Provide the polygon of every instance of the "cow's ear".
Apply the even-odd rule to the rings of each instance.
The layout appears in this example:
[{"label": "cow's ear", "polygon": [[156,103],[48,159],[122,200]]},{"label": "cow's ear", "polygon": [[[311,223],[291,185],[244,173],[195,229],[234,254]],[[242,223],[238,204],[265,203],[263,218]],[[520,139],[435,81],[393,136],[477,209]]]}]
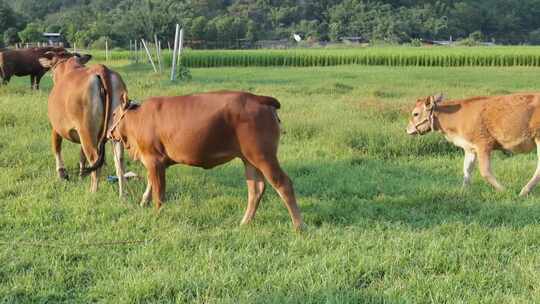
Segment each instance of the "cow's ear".
[{"label": "cow's ear", "polygon": [[91,60],[92,56],[93,55],[87,54],[83,54],[85,55],[79,55],[79,59],[78,59],[80,63],[84,65],[85,64]]},{"label": "cow's ear", "polygon": [[436,104],[442,102],[444,99],[444,97],[443,93],[438,94],[440,95],[434,96],[433,97],[434,103]]},{"label": "cow's ear", "polygon": [[48,69],[53,67],[54,59],[50,59],[46,57],[41,57],[38,59],[41,66]]},{"label": "cow's ear", "polygon": [[424,100],[424,107],[427,109],[431,109],[434,105],[434,101],[433,96],[429,96],[425,99]]},{"label": "cow's ear", "polygon": [[425,107],[426,109],[430,109],[434,107],[436,105],[444,100],[444,98],[443,94],[439,94],[441,95],[434,96],[430,96],[426,99],[425,103]]}]

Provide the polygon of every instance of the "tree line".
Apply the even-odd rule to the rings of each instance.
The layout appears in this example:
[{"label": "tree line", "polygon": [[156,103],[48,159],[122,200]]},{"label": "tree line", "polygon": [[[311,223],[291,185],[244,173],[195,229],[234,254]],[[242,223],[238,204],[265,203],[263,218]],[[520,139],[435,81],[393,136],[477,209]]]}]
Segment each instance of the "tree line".
[{"label": "tree line", "polygon": [[290,39],[295,32],[310,41],[339,41],[344,37],[360,37],[367,41],[386,43],[405,43],[421,39],[440,40],[468,38],[473,32],[476,38],[503,44],[540,44],[540,0],[299,0],[61,0],[0,0],[0,41],[8,45],[18,42],[35,42],[41,40],[41,32],[61,32],[68,42],[83,46],[100,46],[107,38],[114,45],[126,47],[130,40],[142,38],[151,40],[153,36],[174,37],[174,24],[179,23],[186,29],[186,39],[195,43],[202,42],[206,47],[223,46],[235,41],[252,42],[263,40]]}]

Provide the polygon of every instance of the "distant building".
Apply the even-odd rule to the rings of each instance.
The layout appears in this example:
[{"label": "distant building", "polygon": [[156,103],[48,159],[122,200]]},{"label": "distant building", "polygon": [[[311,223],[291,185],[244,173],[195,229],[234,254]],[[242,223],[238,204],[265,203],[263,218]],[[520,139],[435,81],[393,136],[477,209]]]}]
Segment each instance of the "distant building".
[{"label": "distant building", "polygon": [[48,33],[46,32],[42,34],[45,39],[48,43],[50,45],[65,44],[65,40],[61,33]]},{"label": "distant building", "polygon": [[342,37],[340,38],[342,42],[353,43],[363,43],[368,42],[368,40],[363,38],[364,37],[358,36],[350,36],[348,37]]}]

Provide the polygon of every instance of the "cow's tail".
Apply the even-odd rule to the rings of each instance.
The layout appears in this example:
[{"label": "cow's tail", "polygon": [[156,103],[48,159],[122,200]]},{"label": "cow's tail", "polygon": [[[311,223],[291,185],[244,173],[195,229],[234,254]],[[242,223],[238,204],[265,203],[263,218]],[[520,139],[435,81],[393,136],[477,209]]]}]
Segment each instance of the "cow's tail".
[{"label": "cow's tail", "polygon": [[258,96],[257,101],[261,104],[262,104],[274,107],[276,109],[280,109],[281,106],[278,100],[272,97],[266,96]]},{"label": "cow's tail", "polygon": [[82,169],[81,173],[82,177],[87,175],[103,166],[105,159],[105,145],[107,141],[107,137],[108,125],[111,109],[112,101],[112,88],[110,75],[111,75],[110,71],[104,66],[98,73],[97,75],[100,80],[101,86],[101,93],[104,109],[104,115],[103,120],[102,133],[99,139],[97,148],[98,152],[98,158],[96,162],[89,167]]},{"label": "cow's tail", "polygon": [[272,97],[266,96],[258,96],[257,101],[261,104],[269,106],[274,108],[273,111],[272,111],[278,123],[281,123],[281,121],[277,113],[277,110],[280,109],[281,106],[278,100]]}]

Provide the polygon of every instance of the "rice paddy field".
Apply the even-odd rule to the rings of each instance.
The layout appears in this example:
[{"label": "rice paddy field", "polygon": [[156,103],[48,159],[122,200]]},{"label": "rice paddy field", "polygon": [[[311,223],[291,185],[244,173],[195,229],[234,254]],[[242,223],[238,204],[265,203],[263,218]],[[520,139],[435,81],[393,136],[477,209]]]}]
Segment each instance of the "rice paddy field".
[{"label": "rice paddy field", "polygon": [[[445,67],[468,66],[533,66],[540,67],[540,54],[537,47],[525,46],[463,47],[444,47],[440,46],[426,47],[393,47],[328,48],[314,49],[295,48],[282,50],[184,50],[182,62],[189,67],[241,67],[256,66],[305,67],[351,65],[402,66],[438,66]],[[124,60],[147,57],[142,51],[137,53],[126,51],[116,51],[111,53],[108,59],[112,61]],[[166,48],[163,52],[164,62],[171,64],[172,53]],[[97,60],[106,60],[105,51],[92,51]],[[155,50],[150,46],[151,53],[156,63]]]},{"label": "rice paddy field", "polygon": [[[269,66],[192,68],[193,81],[172,83],[165,76],[152,73],[148,65],[133,65],[120,58],[109,64],[123,76],[132,98],[140,100],[152,95],[177,95],[221,89],[244,90],[276,97],[281,101],[282,134],[279,155],[283,167],[294,182],[297,198],[308,228],[301,233],[294,232],[286,209],[273,189],[268,188],[252,226],[238,226],[248,201],[242,163],[238,160],[210,171],[180,165],[167,170],[167,200],[161,213],[137,205],[146,185],[143,178],[129,180],[126,200],[117,199],[117,185],[102,180],[98,194],[90,194],[90,179],[77,180],[79,146],[64,141],[64,157],[72,179],[66,183],[57,180],[50,145],[50,128],[46,114],[47,96],[52,84],[50,76],[43,78],[41,92],[29,91],[29,78],[14,78],[8,86],[0,87],[0,303],[394,303],[536,303],[540,301],[540,189],[535,190],[528,198],[518,198],[518,193],[536,169],[536,155],[495,155],[493,165],[495,174],[508,190],[501,193],[494,192],[475,171],[471,189],[461,189],[463,152],[446,142],[439,133],[410,138],[405,131],[409,112],[417,98],[442,92],[449,98],[540,90],[540,68],[529,66],[491,66],[431,67],[411,65],[389,66],[350,64],[322,67]],[[144,178],[143,165],[129,160],[126,168]],[[109,147],[104,175],[112,175],[114,171]],[[540,49],[530,49],[528,55],[538,56]]]}]

